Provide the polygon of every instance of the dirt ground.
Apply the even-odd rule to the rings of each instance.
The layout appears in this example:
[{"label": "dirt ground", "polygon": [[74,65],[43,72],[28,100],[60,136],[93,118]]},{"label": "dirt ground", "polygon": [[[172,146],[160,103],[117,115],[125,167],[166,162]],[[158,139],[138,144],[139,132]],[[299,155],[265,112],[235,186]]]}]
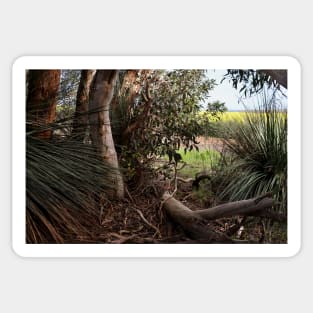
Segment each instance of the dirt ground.
[{"label": "dirt ground", "polygon": [[205,150],[203,149],[211,150],[215,150],[221,152],[225,147],[225,145],[222,139],[221,138],[211,137],[206,137],[200,136],[202,137],[197,137],[196,141],[199,142],[198,146],[200,150]]},{"label": "dirt ground", "polygon": [[[152,185],[147,185],[134,191],[128,191],[124,200],[116,202],[112,201],[105,201],[99,205],[99,215],[93,217],[93,232],[80,237],[71,236],[66,240],[70,242],[91,243],[188,243],[190,240],[179,227],[172,223],[170,218],[165,214],[160,201],[156,195]],[[188,183],[179,183],[176,197],[193,210],[199,209],[200,203],[193,194],[191,181]],[[220,138],[208,137],[197,137],[199,150],[215,150],[221,152],[224,147],[224,143]],[[210,223],[211,227],[219,231],[225,231],[228,226],[223,222],[215,221]],[[88,229],[91,225],[86,225]]]}]

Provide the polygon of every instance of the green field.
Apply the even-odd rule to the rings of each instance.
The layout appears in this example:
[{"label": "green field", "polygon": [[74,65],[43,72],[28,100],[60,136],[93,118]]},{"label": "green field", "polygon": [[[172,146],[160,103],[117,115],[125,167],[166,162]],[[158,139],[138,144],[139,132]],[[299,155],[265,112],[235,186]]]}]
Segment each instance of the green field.
[{"label": "green field", "polygon": [[207,150],[197,151],[195,150],[184,152],[184,148],[177,151],[179,152],[182,158],[182,161],[187,164],[179,171],[180,176],[187,177],[195,177],[195,174],[204,171],[210,171],[211,168],[217,164],[220,158],[220,153],[216,151],[212,150]]}]

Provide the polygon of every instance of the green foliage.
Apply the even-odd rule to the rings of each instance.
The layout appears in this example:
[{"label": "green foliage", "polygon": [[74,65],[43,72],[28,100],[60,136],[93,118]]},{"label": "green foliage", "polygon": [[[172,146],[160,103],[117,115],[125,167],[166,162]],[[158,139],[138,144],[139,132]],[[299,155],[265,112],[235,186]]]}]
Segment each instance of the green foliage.
[{"label": "green foliage", "polygon": [[145,74],[138,74],[137,80],[141,87],[139,92],[133,103],[127,103],[127,95],[120,95],[119,100],[119,108],[115,110],[112,115],[112,123],[114,133],[118,143],[119,138],[127,128],[136,125],[126,143],[121,140],[124,154],[121,159],[122,163],[136,167],[139,164],[148,164],[149,160],[154,161],[153,157],[162,156],[180,149],[182,147],[188,149],[197,149],[196,137],[202,133],[202,127],[197,114],[200,109],[200,105],[208,99],[209,93],[213,88],[215,84],[214,80],[208,79],[204,70],[155,70]]},{"label": "green foliage", "polygon": [[247,70],[239,69],[228,69],[227,72],[222,80],[228,79],[232,84],[235,89],[240,88],[240,93],[242,93],[245,97],[250,96],[253,94],[258,93],[263,90],[264,87],[270,88],[272,87],[279,90],[280,86],[272,77],[262,72],[258,71],[254,69],[245,69]]},{"label": "green foliage", "polygon": [[194,147],[196,143],[196,137],[201,131],[201,126],[197,119],[197,113],[200,108],[200,103],[206,100],[209,95],[209,91],[214,87],[214,82],[205,76],[205,71],[201,70],[173,70],[173,71],[161,73],[158,83],[152,92],[152,96],[155,101],[153,107],[153,111],[154,117],[150,119],[149,127],[156,131],[151,133],[151,138],[147,137],[147,144],[152,138],[153,146],[153,153],[160,155],[164,155],[170,150],[177,150],[182,146],[186,148]]},{"label": "green foliage", "polygon": [[211,205],[215,196],[212,190],[211,180],[205,180],[202,182],[200,182],[199,187],[198,189],[193,189],[192,192],[192,197],[199,202],[200,207],[207,208]]},{"label": "green foliage", "polygon": [[208,137],[212,137],[219,136],[217,127],[218,123],[223,117],[228,109],[225,107],[225,103],[223,103],[219,101],[215,101],[211,103],[207,103],[207,108],[205,111],[201,111],[197,113],[198,122],[200,125],[201,129],[199,135],[205,136]]},{"label": "green foliage", "polygon": [[227,163],[224,168],[226,172],[227,181],[226,186],[221,195],[231,200],[239,200],[248,198],[268,192],[272,192],[275,198],[281,203],[280,210],[286,212],[287,202],[287,114],[278,110],[273,103],[265,103],[260,111],[250,112],[246,114],[245,123],[238,123],[235,129],[231,129],[226,142],[228,147],[233,155],[232,161]]},{"label": "green foliage", "polygon": [[179,172],[180,176],[195,178],[196,174],[200,172],[208,172],[218,164],[220,157],[220,153],[214,150],[204,150],[198,151],[194,150],[185,152],[182,148],[177,152],[179,152],[182,157],[182,161],[186,162],[186,166],[183,167]]},{"label": "green foliage", "polygon": [[214,102],[209,102],[207,103],[207,107],[206,112],[210,113],[212,117],[213,117],[218,120],[219,120],[222,114],[223,113],[227,111],[227,109],[224,102],[216,101],[212,101]]}]

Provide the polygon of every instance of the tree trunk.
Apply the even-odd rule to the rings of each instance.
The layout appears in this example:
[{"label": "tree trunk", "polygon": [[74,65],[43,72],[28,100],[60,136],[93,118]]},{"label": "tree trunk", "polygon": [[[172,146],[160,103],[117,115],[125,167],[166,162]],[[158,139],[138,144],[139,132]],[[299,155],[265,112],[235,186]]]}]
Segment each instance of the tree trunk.
[{"label": "tree trunk", "polygon": [[167,192],[162,195],[163,205],[166,211],[176,223],[178,223],[183,229],[192,239],[205,240],[208,242],[217,243],[236,243],[236,242],[224,234],[213,231],[206,225],[206,221],[219,218],[237,215],[246,215],[253,214],[272,207],[274,204],[274,200],[267,194],[256,198],[234,202],[232,202],[207,209],[194,211],[191,210],[179,201],[174,198]]},{"label": "tree trunk", "polygon": [[[134,104],[134,100],[137,94],[141,92],[145,102],[144,104],[144,108],[140,115],[136,119],[136,120],[129,124],[126,128],[121,135],[121,143],[124,147],[129,141],[133,132],[137,130],[141,125],[144,125],[144,121],[148,116],[150,111],[153,104],[153,100],[151,97],[149,88],[150,86],[147,78],[150,74],[152,70],[142,70],[138,71],[129,71],[126,82],[129,84],[132,83],[133,85],[128,99],[129,103],[129,109]],[[135,84],[135,79],[139,72],[140,78],[145,80],[144,88],[139,84]]]},{"label": "tree trunk", "polygon": [[78,141],[83,141],[85,137],[88,123],[88,113],[87,115],[88,110],[89,96],[90,85],[95,72],[94,70],[81,70],[81,76],[80,81],[77,93],[76,104],[76,109],[73,123],[72,136]]},{"label": "tree trunk", "polygon": [[[138,94],[140,87],[140,82],[136,83],[136,79],[139,71],[137,70],[127,70],[124,75],[122,81],[121,85],[118,91],[114,95],[111,106],[111,115],[112,121],[116,122],[113,126],[113,137],[115,142],[117,146],[122,147],[123,143],[122,141],[123,137],[122,135],[126,127],[127,127],[126,122],[133,107],[135,102],[135,99]],[[119,154],[119,150],[116,152]]]},{"label": "tree trunk", "polygon": [[138,93],[140,86],[139,82],[137,85],[136,80],[139,70],[127,70],[123,78],[123,81],[120,88],[118,93],[116,93],[112,101],[112,106],[111,104],[112,109],[115,113],[119,111],[119,97],[122,97],[126,104],[126,107],[129,108],[132,106]]},{"label": "tree trunk", "polygon": [[97,151],[103,160],[116,171],[108,178],[112,180],[112,186],[113,192],[112,197],[123,198],[124,194],[124,188],[123,179],[119,169],[118,161],[111,130],[110,115],[110,105],[113,97],[118,71],[110,70],[98,70],[95,75],[92,83],[90,93],[89,112],[90,112],[89,116],[90,128],[92,141]]},{"label": "tree trunk", "polygon": [[33,136],[45,139],[50,139],[52,135],[52,131],[48,126],[55,121],[57,100],[60,81],[60,70],[29,70],[27,73],[27,96],[26,103],[27,121],[26,131],[29,132],[33,131]]}]

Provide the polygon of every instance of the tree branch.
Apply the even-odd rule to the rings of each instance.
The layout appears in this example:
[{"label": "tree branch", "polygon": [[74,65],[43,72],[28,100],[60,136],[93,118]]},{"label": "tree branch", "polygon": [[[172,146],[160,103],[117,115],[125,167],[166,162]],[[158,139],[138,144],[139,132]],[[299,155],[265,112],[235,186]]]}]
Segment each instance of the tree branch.
[{"label": "tree branch", "polygon": [[219,218],[232,216],[237,215],[248,215],[255,212],[270,208],[275,205],[275,201],[273,199],[266,196],[262,196],[257,198],[232,202],[224,204],[207,209],[195,211],[194,212],[197,216],[201,217],[207,220],[217,219]]},{"label": "tree branch", "polygon": [[196,239],[206,240],[211,243],[238,243],[230,238],[225,234],[213,230],[208,227],[206,221],[234,215],[252,215],[274,206],[276,201],[269,197],[271,194],[267,194],[251,199],[227,203],[207,209],[194,211],[190,209],[167,192],[165,192],[162,197],[162,203],[166,211],[176,223],[178,223],[191,238]]}]

